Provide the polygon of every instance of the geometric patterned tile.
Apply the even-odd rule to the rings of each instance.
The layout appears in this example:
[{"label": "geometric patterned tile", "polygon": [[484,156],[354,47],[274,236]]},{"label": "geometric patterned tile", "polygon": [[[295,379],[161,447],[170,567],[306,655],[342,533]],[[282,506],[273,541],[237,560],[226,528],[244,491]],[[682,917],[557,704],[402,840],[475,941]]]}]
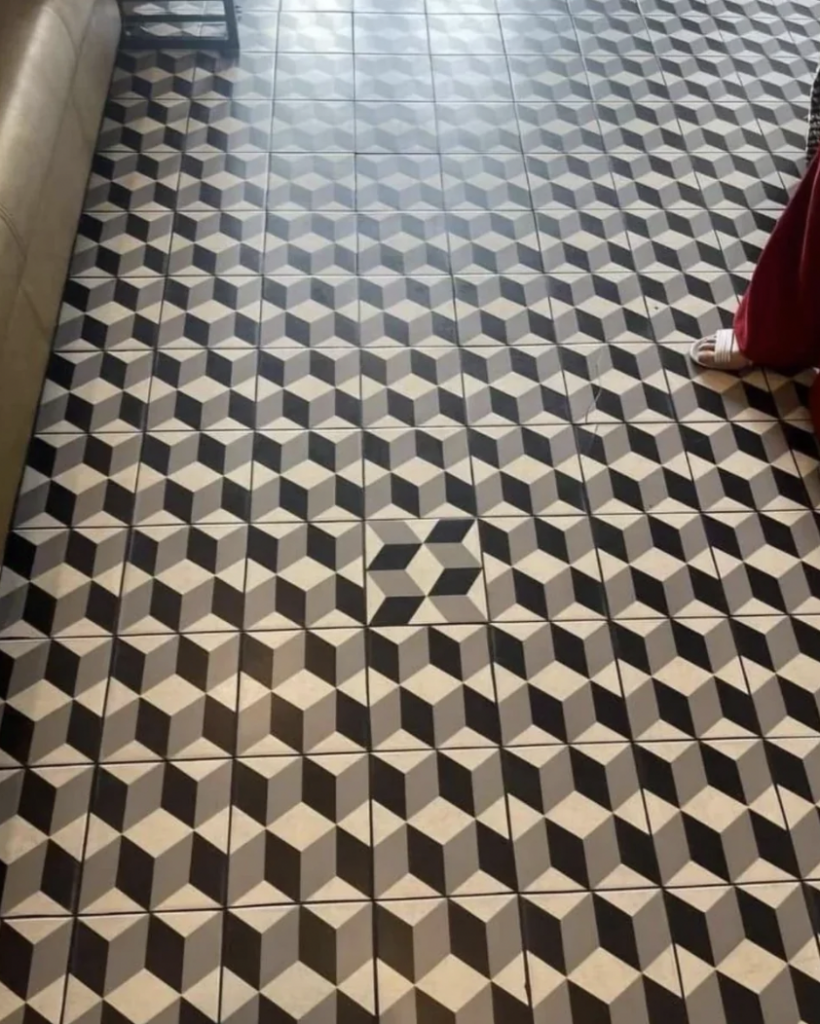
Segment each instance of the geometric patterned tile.
[{"label": "geometric patterned tile", "polygon": [[[0,770],[0,911],[5,917],[39,915],[64,915],[73,912],[78,892],[89,806],[93,769],[89,764],[76,766]],[[0,965],[0,1009],[5,1010],[8,975]],[[7,962],[21,970],[25,961],[19,960],[19,953]],[[5,1011],[2,1017],[12,1021],[28,1019],[25,1015],[6,1017]]]},{"label": "geometric patterned tile", "polygon": [[587,100],[591,98],[589,83],[583,60],[579,54],[566,54],[544,54],[510,55],[508,60],[513,90],[518,101],[539,101],[556,102],[568,100]]},{"label": "geometric patterned tile", "polygon": [[161,348],[175,349],[195,347],[229,349],[255,345],[257,340],[261,287],[259,279],[244,277],[210,277],[167,278],[158,340]]},{"label": "geometric patterned tile", "polygon": [[625,888],[638,888],[660,881],[631,745],[622,742],[597,744],[533,746],[505,751],[505,772],[519,889],[527,892]]},{"label": "geometric patterned tile", "polygon": [[384,901],[376,904],[376,943],[379,1004],[383,1018],[417,1024],[429,1019],[492,1021],[500,1011],[509,1024],[521,1024],[532,1019],[528,1004],[517,899],[511,895],[438,899]]},{"label": "geometric patterned tile", "polygon": [[356,219],[353,214],[342,213],[274,211],[266,215],[264,272],[275,274],[319,274],[352,273],[356,272]]},{"label": "geometric patterned tile", "polygon": [[771,740],[766,743],[769,762],[794,845],[802,877],[817,878],[820,874],[820,856],[818,852],[818,837],[820,833],[820,765],[818,739],[800,738],[793,737],[786,740]]},{"label": "geometric patterned tile", "polygon": [[211,275],[256,274],[262,272],[262,255],[264,244],[264,218],[261,213],[236,211],[226,212],[185,212],[177,215],[169,260],[169,273],[176,275],[195,274]]},{"label": "geometric patterned tile", "polygon": [[734,69],[734,61],[727,55],[710,50],[699,54],[669,52],[661,54],[659,66],[667,89],[666,97],[683,104],[693,100],[705,100],[719,103],[723,100],[735,100],[744,98],[744,90]]},{"label": "geometric patterned tile", "polygon": [[517,104],[516,108],[520,130],[520,143],[525,154],[540,153],[574,153],[587,154],[604,152],[604,144],[598,125],[595,106],[590,102],[569,102],[547,103],[530,102]]},{"label": "geometric patterned tile", "polygon": [[638,211],[661,210],[679,207],[688,211],[693,207],[703,207],[707,201],[702,194],[699,179],[695,174],[692,160],[687,155],[674,153],[654,154],[618,153],[610,157],[616,192],[623,211]]},{"label": "geometric patterned tile", "polygon": [[637,740],[728,739],[751,737],[759,732],[757,715],[749,692],[729,621],[725,617],[619,620],[612,631],[632,734]]},{"label": "geometric patterned tile", "polygon": [[705,210],[676,209],[646,210],[630,208],[625,214],[628,237],[637,269],[641,271],[661,271],[674,270],[686,273],[725,269],[725,259],[709,213]]},{"label": "geometric patterned tile", "polygon": [[314,54],[280,52],[277,57],[275,94],[277,99],[308,100],[314,99],[329,100],[351,100],[354,95],[353,59],[351,54],[323,53],[318,60]]},{"label": "geometric patterned tile", "polygon": [[722,209],[711,212],[712,225],[717,235],[724,256],[726,268],[733,272],[751,272],[758,261],[763,248],[771,233],[777,220],[779,210],[774,207],[770,209],[747,210],[739,209]]},{"label": "geometric patterned tile", "polygon": [[362,525],[355,523],[337,523],[274,523],[253,525],[249,531],[245,589],[244,629],[272,629],[299,627],[345,626],[350,628],[365,622],[365,600]]},{"label": "geometric patterned tile", "polygon": [[499,22],[492,14],[465,14],[442,14],[429,14],[427,20],[431,52],[435,55],[444,54],[472,55],[477,54],[503,54],[504,48],[502,43]]},{"label": "geometric patterned tile", "polygon": [[351,52],[353,48],[352,40],[353,20],[349,14],[340,12],[323,12],[319,15],[312,15],[305,12],[283,12],[279,20],[279,30],[277,47],[280,52],[315,53],[328,54],[338,52]]},{"label": "geometric patterned tile", "polygon": [[603,153],[583,153],[579,154],[547,153],[543,154],[525,154],[524,158],[528,176],[533,205],[536,210],[543,208],[586,211],[617,208],[617,199],[609,159]]},{"label": "geometric patterned tile", "polygon": [[256,434],[253,443],[252,491],[250,501],[250,515],[253,522],[341,520],[361,519],[364,511],[364,501],[361,434],[355,429],[338,430],[322,428],[318,430],[294,430],[266,431]]},{"label": "geometric patterned tile", "polygon": [[662,892],[658,889],[559,893],[547,895],[527,895],[521,902],[535,1024],[566,1024],[597,1015],[603,1020],[665,1021],[683,1024],[686,1018]]},{"label": "geometric patterned tile", "polygon": [[239,636],[233,632],[189,635],[146,635],[120,638],[116,643],[102,731],[102,761],[113,762],[222,757],[233,753],[236,719]]},{"label": "geometric patterned tile", "polygon": [[355,59],[355,95],[358,100],[404,101],[433,101],[433,86],[430,59],[426,54],[403,55],[394,53],[368,54],[357,52]]},{"label": "geometric patterned tile", "polygon": [[664,150],[668,156],[670,150],[684,151],[685,142],[677,115],[679,107],[663,100],[632,100],[608,99],[597,102],[594,108],[599,119],[600,129],[600,145],[596,148],[621,155],[657,154],[658,150]]},{"label": "geometric patterned tile", "polygon": [[346,753],[364,749],[369,742],[364,633],[360,630],[333,629],[328,630],[257,632],[246,635],[242,642],[237,751],[242,756],[257,755]]},{"label": "geometric patterned tile", "polygon": [[201,51],[196,51],[196,60],[198,65],[194,82],[194,93],[198,99],[234,98],[239,99],[272,99],[274,90],[274,61],[270,54],[249,52],[229,54]]},{"label": "geometric patterned tile", "polygon": [[115,152],[99,152],[94,158],[84,204],[84,210],[105,211],[164,211],[174,209],[177,199],[181,160],[179,153],[150,152],[152,153]]},{"label": "geometric patterned tile", "polygon": [[[662,362],[677,417],[682,424],[701,422],[724,424],[728,421],[773,421],[779,413],[788,419],[787,407],[794,408],[796,392],[801,388],[791,377],[780,377],[773,380],[773,375],[761,369],[747,371],[741,375],[704,370],[692,363],[689,354],[691,343],[671,342],[655,348]],[[783,383],[781,394],[775,394],[769,385]],[[785,408],[778,408],[780,399]]]},{"label": "geometric patterned tile", "polygon": [[669,514],[595,515],[592,520],[592,531],[605,585],[609,614],[618,620],[678,616],[696,616],[725,613],[728,608],[723,586],[730,587],[730,581],[724,576],[722,580],[716,571],[707,535],[699,513],[692,512],[685,514]]},{"label": "geometric patterned tile", "polygon": [[[512,99],[509,70],[504,56],[500,54],[479,55],[482,51],[473,47],[454,49],[459,44],[451,44],[450,53],[459,53],[459,56],[441,56],[440,39],[432,38],[434,54],[432,61],[434,86],[436,98],[441,101],[470,101],[493,100],[508,101]],[[462,38],[463,22],[458,35],[448,30],[450,40]],[[449,17],[448,21],[457,22],[457,18]]]},{"label": "geometric patterned tile", "polygon": [[661,513],[685,512],[699,507],[696,482],[691,473],[679,428],[673,423],[611,423],[577,427],[578,446],[590,509],[596,513],[652,512]]},{"label": "geometric patterned tile", "polygon": [[318,100],[300,101],[281,100],[276,102],[272,126],[271,147],[274,152],[297,152],[320,153],[343,152],[351,153],[355,151],[354,111],[353,102]]},{"label": "geometric patterned tile", "polygon": [[536,426],[519,426],[510,424],[505,426],[475,426],[469,430],[469,443],[478,512],[480,516],[527,515],[561,515],[585,510],[586,503],[579,460],[572,428],[566,425]]},{"label": "geometric patterned tile", "polygon": [[260,352],[256,416],[258,427],[283,429],[342,428],[360,425],[361,417],[359,352],[351,349],[300,349],[271,347]]},{"label": "geometric patterned tile", "polygon": [[439,149],[443,153],[521,153],[521,141],[514,104],[507,102],[449,102],[437,102],[435,111],[439,135]]},{"label": "geometric patterned tile", "polygon": [[69,351],[120,350],[152,348],[156,342],[162,297],[163,282],[156,277],[112,278],[87,278],[70,279],[66,284],[54,345],[56,350]]},{"label": "geometric patterned tile", "polygon": [[536,212],[536,221],[544,269],[551,273],[596,272],[609,273],[634,269],[634,262],[621,213],[615,210],[579,211],[557,207]]},{"label": "geometric patterned tile", "polygon": [[231,523],[247,521],[249,515],[252,447],[252,436],[246,432],[174,432],[152,432],[145,437],[142,452],[134,521],[146,525],[173,525],[179,523]]},{"label": "geometric patterned tile", "polygon": [[111,83],[111,96],[140,98],[139,97],[172,99],[176,97],[189,98],[192,94],[192,84],[198,56],[192,51],[155,50],[151,51],[122,51],[118,54]]},{"label": "geometric patterned tile", "polygon": [[263,284],[261,343],[263,347],[292,348],[343,349],[350,346],[358,347],[360,336],[358,309],[358,280],[351,276],[318,276],[294,275],[264,277]]},{"label": "geometric patterned tile", "polygon": [[355,146],[357,153],[434,153],[437,149],[436,120],[436,110],[431,103],[398,101],[390,102],[363,100],[355,103]]},{"label": "geometric patterned tile", "polygon": [[[515,874],[504,796],[505,792],[500,755],[497,749],[476,748],[472,749],[422,750],[402,753],[381,752],[372,756],[374,885],[376,897],[394,899],[442,895],[464,896],[507,892],[515,887]],[[443,1019],[458,1019],[447,1014]]]},{"label": "geometric patterned tile", "polygon": [[820,964],[814,931],[800,886],[794,883],[678,889],[666,895],[668,914],[690,1020],[703,1019],[725,1024],[735,1019],[738,1012],[754,1017],[763,1024],[810,1022],[815,1015],[815,1006],[820,994]]},{"label": "geometric patterned tile", "polygon": [[244,526],[175,525],[171,526],[142,526],[134,530],[124,576],[120,632],[132,635],[181,632],[205,632],[241,627],[246,531]]},{"label": "geometric patterned tile", "polygon": [[266,100],[240,99],[231,98],[218,100],[196,100],[192,104],[185,140],[185,152],[251,153],[268,151],[273,104]]},{"label": "geometric patterned tile", "polygon": [[409,750],[496,746],[500,736],[498,711],[495,699],[486,628],[481,624],[452,626],[413,626],[372,629],[368,633],[369,703],[371,742],[374,750]]},{"label": "geometric patterned tile", "polygon": [[70,271],[72,277],[149,276],[166,273],[173,218],[171,213],[89,213],[81,215]]},{"label": "geometric patterned tile", "polygon": [[[256,413],[255,407],[257,354],[246,349],[167,349],[158,355],[151,387],[151,398],[148,409],[147,424],[151,430],[167,430],[240,429],[253,427]],[[210,279],[202,279],[202,284],[210,288]],[[180,327],[184,325],[184,315],[179,316]]]},{"label": "geometric patterned tile", "polygon": [[178,1024],[191,1019],[206,1024],[218,1021],[219,981],[222,929],[222,915],[214,910],[155,914],[133,914],[79,918],[76,925],[63,1024],[83,1024],[96,1020],[116,1020],[130,1023],[158,1024],[162,1021]]},{"label": "geometric patterned tile", "polygon": [[231,786],[231,762],[226,760],[201,760],[100,766],[92,799],[80,902],[81,911],[106,913],[142,910],[202,909],[222,904],[226,868]]},{"label": "geometric patterned tile", "polygon": [[73,921],[65,918],[35,918],[15,920],[8,918],[0,922],[0,1022],[7,1024],[34,1017],[44,1024],[60,1024]]},{"label": "geometric patterned tile", "polygon": [[532,202],[522,156],[511,154],[448,154],[442,160],[444,183],[444,205],[449,210],[465,209],[478,210],[529,209]]},{"label": "geometric patterned tile", "polygon": [[367,598],[369,621],[374,626],[407,625],[430,623],[462,623],[486,621],[487,616],[477,523],[470,519],[374,521],[366,526],[367,576]]},{"label": "geometric patterned tile", "polygon": [[182,160],[177,209],[186,211],[233,210],[258,210],[264,207],[268,176],[268,158],[266,154],[250,153],[206,153],[187,153]]},{"label": "geometric patterned tile", "polygon": [[670,98],[670,84],[667,72],[669,65],[652,54],[631,51],[615,53],[585,53],[584,57],[589,83],[588,91],[575,97],[580,99],[587,98],[590,90],[596,100],[603,101],[617,99],[633,102],[647,100],[665,100]]},{"label": "geometric patterned tile", "polygon": [[614,342],[653,338],[652,329],[641,287],[641,279],[633,273],[594,272],[590,273],[564,273],[549,279],[549,293],[554,323],[555,339],[561,344],[577,344],[585,342]]},{"label": "geometric patterned tile", "polygon": [[389,13],[361,13],[357,10],[355,21],[355,53],[402,54],[413,53],[426,54],[428,50],[428,29],[425,17],[421,14]]},{"label": "geometric patterned tile", "polygon": [[141,444],[138,434],[112,433],[81,435],[75,434],[36,434],[31,441],[18,497],[14,520],[16,527],[105,526],[126,525],[130,523],[133,511]]},{"label": "geometric patterned tile", "polygon": [[144,426],[154,359],[153,352],[143,351],[93,351],[53,353],[48,363],[35,430],[47,434],[115,432],[133,434]]},{"label": "geometric patterned tile", "polygon": [[721,513],[705,516],[704,523],[724,586],[730,613],[739,615],[808,614],[820,612],[820,532],[813,512],[749,512]]},{"label": "geometric patterned tile", "polygon": [[465,418],[461,373],[460,353],[453,346],[446,348],[364,350],[362,354],[362,420],[366,427],[447,426],[462,424]]},{"label": "geometric patterned tile", "polygon": [[270,158],[270,175],[267,193],[268,206],[275,209],[334,210],[352,210],[355,205],[355,187],[354,158],[352,154],[327,153],[273,153]]},{"label": "geometric patterned tile", "polygon": [[422,210],[440,209],[443,205],[440,157],[435,154],[361,154],[356,157],[357,190],[356,203],[360,211]]},{"label": "geometric patterned tile", "polygon": [[466,430],[456,427],[367,429],[364,438],[365,515],[367,519],[403,519],[411,516],[440,519],[475,515],[477,510],[472,478]]},{"label": "geometric patterned tile", "polygon": [[534,219],[531,212],[491,210],[449,213],[447,223],[453,270],[458,273],[512,273],[542,270],[542,263]]},{"label": "geometric patterned tile", "polygon": [[[314,1020],[354,1020],[363,1024],[375,1024],[375,1006],[373,952],[373,913],[371,904],[350,902],[230,910],[225,919],[220,1020],[227,1024],[245,1024],[250,1021],[279,1020],[302,1024]],[[329,0],[321,0],[321,6],[327,6]]]},{"label": "geometric patterned tile", "polygon": [[461,345],[478,346],[522,345],[555,341],[555,337],[548,290],[548,281],[542,276],[507,275],[499,277],[481,276],[458,277],[455,281],[459,334]]},{"label": "geometric patterned tile", "polygon": [[371,894],[371,816],[367,754],[351,753],[300,757],[244,758],[236,762],[231,826],[228,901],[232,906],[241,905],[361,899]]},{"label": "geometric patterned tile", "polygon": [[751,105],[746,101],[708,100],[689,100],[674,105],[674,113],[678,118],[686,150],[691,154],[704,150],[719,150],[723,153],[761,151],[770,148],[774,151],[786,141],[791,149],[803,149],[805,145],[805,105],[784,104],[778,109],[771,105]]},{"label": "geometric patterned tile", "polygon": [[549,12],[549,16],[542,17],[531,14],[502,14],[501,21],[505,49],[508,54],[519,54],[536,53],[540,54],[573,53],[578,52],[578,41],[573,22],[570,17]]},{"label": "geometric patterned tile", "polygon": [[426,276],[398,277],[372,277],[360,279],[360,303],[361,345],[382,347],[437,346],[456,343],[456,324],[452,280],[444,275],[436,277]]},{"label": "geometric patterned tile", "polygon": [[0,634],[5,638],[31,638],[47,636],[98,636],[113,632],[117,615],[128,531],[120,528],[85,528],[16,530],[8,536],[4,564],[0,573]]},{"label": "geometric patterned tile", "polygon": [[252,52],[272,52],[276,50],[278,29],[278,13],[265,10],[249,10],[243,11],[239,22],[239,42],[242,50]]},{"label": "geometric patterned tile", "polygon": [[472,425],[560,424],[569,421],[569,404],[557,349],[553,346],[541,347],[478,348],[463,350],[461,354],[466,396],[467,421]]},{"label": "geometric patterned tile", "polygon": [[620,740],[629,737],[629,726],[608,626],[597,619],[495,624],[491,626],[491,640],[503,743],[507,746]]},{"label": "geometric patterned tile", "polygon": [[358,215],[359,256],[359,272],[363,274],[395,274],[399,275],[449,273],[450,267],[445,215],[432,212],[378,212]]},{"label": "geometric patterned tile", "polygon": [[483,519],[479,525],[487,587],[490,617],[494,621],[518,621],[598,618],[606,612],[604,593],[595,545],[588,520],[585,516],[561,516],[548,519],[542,518]]},{"label": "geometric patterned tile", "polygon": [[634,747],[663,884],[673,886],[789,880],[797,876],[798,870],[794,852],[760,738],[654,743],[643,743]]},{"label": "geometric patterned tile", "polygon": [[9,640],[0,642],[0,766],[85,764],[98,758],[105,697],[111,656],[111,642],[104,638],[76,638],[60,640]]},{"label": "geometric patterned tile", "polygon": [[706,204],[712,209],[739,208],[745,210],[783,206],[788,198],[773,157],[769,154],[747,153],[731,153],[702,150],[692,159]]}]

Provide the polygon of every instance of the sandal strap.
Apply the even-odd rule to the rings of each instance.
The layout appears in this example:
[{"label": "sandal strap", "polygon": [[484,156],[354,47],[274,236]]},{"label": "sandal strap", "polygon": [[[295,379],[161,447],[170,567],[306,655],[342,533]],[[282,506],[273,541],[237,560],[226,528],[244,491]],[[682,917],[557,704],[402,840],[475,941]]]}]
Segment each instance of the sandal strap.
[{"label": "sandal strap", "polygon": [[723,329],[717,331],[715,335],[714,352],[714,364],[719,367],[727,364],[739,353],[733,329]]}]

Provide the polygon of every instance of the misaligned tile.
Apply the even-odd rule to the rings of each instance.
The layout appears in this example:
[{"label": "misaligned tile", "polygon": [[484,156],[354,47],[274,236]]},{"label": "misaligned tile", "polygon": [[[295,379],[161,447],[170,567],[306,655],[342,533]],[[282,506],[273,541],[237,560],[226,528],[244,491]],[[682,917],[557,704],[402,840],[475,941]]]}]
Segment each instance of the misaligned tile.
[{"label": "misaligned tile", "polygon": [[705,210],[682,209],[678,207],[653,210],[631,207],[624,213],[629,242],[638,270],[691,272],[721,270],[727,269],[724,253],[714,229],[712,216]]},{"label": "misaligned tile", "polygon": [[[3,876],[0,904],[4,918],[42,914],[65,915],[74,912],[79,887],[93,771],[91,765],[0,770],[0,793],[2,797],[2,819],[0,823],[0,864]],[[0,974],[0,994],[7,993],[9,982],[18,987],[25,980],[17,970]],[[18,959],[12,958],[7,966],[21,963]]]},{"label": "misaligned tile", "polygon": [[518,621],[599,618],[606,613],[604,589],[589,520],[584,516],[562,516],[550,518],[486,518],[479,525],[490,617],[494,621]]},{"label": "misaligned tile", "polygon": [[620,619],[614,626],[613,637],[632,735],[639,740],[710,739],[731,739],[751,737],[761,731],[756,710],[746,683],[742,665],[729,621],[725,618]]},{"label": "misaligned tile", "polygon": [[172,213],[82,213],[69,274],[74,277],[145,276],[162,275],[167,271],[173,221]]},{"label": "misaligned tile", "polygon": [[662,892],[656,889],[527,895],[521,904],[536,1024],[552,1021],[568,1024],[582,1014],[599,1013],[615,1019],[634,1015],[643,1020],[659,1019],[680,1022],[687,1020]]},{"label": "misaligned tile", "polygon": [[245,526],[203,525],[141,526],[133,531],[124,577],[119,632],[129,634],[173,633],[182,631],[201,632],[239,628],[242,617],[242,599],[247,532]]},{"label": "misaligned tile", "polygon": [[376,1022],[374,985],[372,904],[362,902],[330,903],[245,909],[234,908],[226,914],[222,982],[221,1019],[226,1024],[239,1024],[272,1016],[304,1023],[315,1017],[341,1018],[350,1014],[363,1024]]},{"label": "misaligned tile", "polygon": [[[817,878],[820,871],[817,849],[817,839],[820,828],[820,777],[818,773],[818,743],[816,739],[802,738],[791,738],[787,740],[771,740],[765,743],[769,762],[793,842],[801,873],[806,878]],[[817,897],[815,886],[810,898],[815,904]]]},{"label": "misaligned tile", "polygon": [[205,1022],[216,1022],[218,1018],[220,953],[222,937],[222,915],[216,911],[190,911],[173,913],[85,916],[78,919],[74,936],[63,1020],[68,1024],[77,1024],[113,1014],[130,1020],[129,1014],[140,1014],[139,1019],[153,1024],[161,1019],[182,1020],[192,1015]]},{"label": "misaligned tile", "polygon": [[361,332],[359,317],[359,281],[350,275],[323,276],[277,275],[264,278],[262,286],[261,341],[263,347],[328,349],[332,351],[359,347]]},{"label": "misaligned tile", "polygon": [[349,349],[291,349],[272,346],[260,353],[256,416],[258,428],[343,428],[360,425],[362,417],[360,352]]},{"label": "misaligned tile", "polygon": [[370,630],[368,634],[369,704],[372,749],[383,751],[495,746],[500,738],[499,716],[495,696],[486,629],[483,625],[390,627]]},{"label": "misaligned tile", "polygon": [[439,520],[374,521],[366,526],[368,620],[375,626],[476,622],[486,620],[487,613],[479,543],[478,525],[474,519],[452,519]]},{"label": "misaligned tile", "polygon": [[412,516],[423,518],[450,518],[477,514],[476,496],[472,480],[467,433],[460,427],[411,427],[367,429],[364,435],[365,514],[367,519],[402,519]]},{"label": "misaligned tile", "polygon": [[530,1020],[517,901],[511,896],[467,896],[450,899],[391,900],[376,903],[377,975],[380,1010],[388,1017],[418,1024],[431,1014],[454,1020],[492,1021],[500,1009],[512,1024]]},{"label": "misaligned tile", "polygon": [[477,748],[467,750],[383,752],[372,755],[374,891],[379,899],[442,895],[473,895],[509,892],[515,885],[513,854],[505,807],[501,760],[497,749]]},{"label": "misaligned tile", "polygon": [[277,523],[253,525],[249,530],[246,569],[244,627],[248,629],[337,626],[352,627],[365,622],[365,581],[362,524],[345,522],[307,523]]},{"label": "misaligned tile", "polygon": [[[5,1024],[9,1024],[29,1012],[34,1012],[48,1024],[56,1024],[60,1021],[71,940],[72,922],[63,918],[33,918],[16,920],[7,918],[0,925],[0,950],[5,968],[0,970],[0,1020]],[[19,967],[22,958],[24,969]]]},{"label": "misaligned tile", "polygon": [[663,884],[671,887],[723,883],[741,883],[755,881],[788,881],[799,874],[793,846],[767,763],[762,739],[742,739],[637,744],[635,752]]},{"label": "misaligned tile", "polygon": [[239,755],[348,753],[365,749],[370,744],[364,632],[356,629],[255,632],[244,637],[242,646],[237,747]]},{"label": "misaligned tile", "polygon": [[236,762],[231,828],[228,902],[235,905],[362,899],[371,895],[371,804],[367,754],[358,753],[341,754],[313,754],[304,757],[242,758]]},{"label": "misaligned tile", "polygon": [[465,423],[465,414],[460,355],[454,347],[443,348],[366,350],[362,353],[362,416],[365,427],[426,426],[446,426]]},{"label": "misaligned tile", "polygon": [[321,428],[307,431],[287,430],[262,431],[255,435],[253,446],[253,486],[251,494],[251,517],[253,521],[305,521],[358,519],[364,515],[364,483],[362,465],[362,439],[358,430]]},{"label": "misaligned tile", "polygon": [[225,211],[189,212],[177,213],[168,263],[169,272],[173,275],[216,275],[259,274],[263,267],[264,233],[264,215],[260,212]]},{"label": "misaligned tile", "polygon": [[225,757],[234,753],[238,691],[239,635],[231,633],[204,633],[183,635],[137,635],[116,640],[103,724],[101,758],[105,762],[130,762]]}]

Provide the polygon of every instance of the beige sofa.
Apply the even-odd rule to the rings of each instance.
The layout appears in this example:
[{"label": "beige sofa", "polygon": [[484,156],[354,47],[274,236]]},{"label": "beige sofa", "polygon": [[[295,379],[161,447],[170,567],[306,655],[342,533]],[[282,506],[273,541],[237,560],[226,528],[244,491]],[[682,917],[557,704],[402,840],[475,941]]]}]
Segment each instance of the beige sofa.
[{"label": "beige sofa", "polygon": [[120,32],[120,19],[116,0],[0,0],[0,555],[17,490],[50,346]]}]

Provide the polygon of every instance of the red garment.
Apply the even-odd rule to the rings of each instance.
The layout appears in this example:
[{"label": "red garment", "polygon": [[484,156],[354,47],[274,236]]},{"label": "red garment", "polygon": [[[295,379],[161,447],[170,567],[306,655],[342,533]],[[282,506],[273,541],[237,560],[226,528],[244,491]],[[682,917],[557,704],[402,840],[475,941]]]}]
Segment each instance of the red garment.
[{"label": "red garment", "polygon": [[[820,154],[818,152],[778,221],[763,251],[735,317],[734,328],[740,350],[753,362],[787,372],[820,366]],[[820,376],[811,387],[810,409],[816,434],[820,438]]]}]

